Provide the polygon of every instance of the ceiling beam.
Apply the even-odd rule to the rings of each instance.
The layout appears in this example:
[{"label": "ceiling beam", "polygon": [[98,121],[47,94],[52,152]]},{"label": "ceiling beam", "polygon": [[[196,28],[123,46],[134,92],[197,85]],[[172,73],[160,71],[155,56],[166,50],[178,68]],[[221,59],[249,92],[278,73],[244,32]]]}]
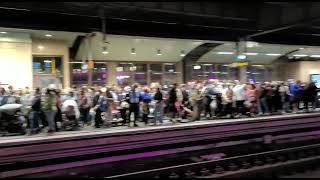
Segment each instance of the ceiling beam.
[{"label": "ceiling beam", "polygon": [[228,17],[216,15],[206,14],[201,14],[192,12],[180,11],[169,10],[165,9],[161,9],[149,8],[145,7],[131,6],[114,3],[111,3],[107,2],[109,3],[104,3],[103,6],[107,7],[107,6],[124,8],[135,9],[143,10],[148,11],[156,12],[160,12],[172,14],[178,14],[192,16],[204,17],[209,18],[213,18],[227,20],[244,21],[256,21],[253,19],[244,18],[234,17]]},{"label": "ceiling beam", "polygon": [[317,17],[308,19],[305,19],[294,23],[292,23],[278,27],[267,30],[257,33],[252,34],[239,39],[248,39],[259,36],[276,32],[292,28],[300,26],[303,26],[320,20],[320,16]]}]

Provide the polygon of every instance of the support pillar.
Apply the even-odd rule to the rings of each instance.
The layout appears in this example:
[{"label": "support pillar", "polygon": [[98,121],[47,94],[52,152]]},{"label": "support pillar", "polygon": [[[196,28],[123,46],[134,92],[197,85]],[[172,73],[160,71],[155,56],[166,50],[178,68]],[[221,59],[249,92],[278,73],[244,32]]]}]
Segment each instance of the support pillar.
[{"label": "support pillar", "polygon": [[116,73],[117,75],[116,67],[117,69],[117,63],[115,62],[108,62],[107,65],[108,76],[107,85],[110,86],[114,84],[117,84]]},{"label": "support pillar", "polygon": [[247,66],[241,66],[243,67],[239,67],[239,79],[241,83],[246,83],[247,81]]}]

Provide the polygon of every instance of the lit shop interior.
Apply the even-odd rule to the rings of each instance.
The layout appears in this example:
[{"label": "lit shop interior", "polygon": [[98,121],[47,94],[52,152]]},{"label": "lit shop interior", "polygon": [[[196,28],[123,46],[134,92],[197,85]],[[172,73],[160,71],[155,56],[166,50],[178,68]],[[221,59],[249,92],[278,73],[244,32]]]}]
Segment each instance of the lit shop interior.
[{"label": "lit shop interior", "polygon": [[186,83],[192,81],[200,81],[213,79],[224,80],[238,80],[245,81],[250,79],[257,82],[274,81],[296,79],[306,82],[310,81],[310,74],[320,74],[320,67],[318,47],[291,45],[268,44],[248,41],[239,43],[231,42],[160,38],[114,35],[110,34],[104,35],[99,32],[87,34],[83,33],[4,28],[0,28],[0,84],[11,84],[18,88],[29,87],[45,87],[49,84],[57,84],[58,87],[67,88],[73,85],[115,85],[124,86],[136,83],[143,85],[158,82],[163,85],[169,85],[173,83]]}]

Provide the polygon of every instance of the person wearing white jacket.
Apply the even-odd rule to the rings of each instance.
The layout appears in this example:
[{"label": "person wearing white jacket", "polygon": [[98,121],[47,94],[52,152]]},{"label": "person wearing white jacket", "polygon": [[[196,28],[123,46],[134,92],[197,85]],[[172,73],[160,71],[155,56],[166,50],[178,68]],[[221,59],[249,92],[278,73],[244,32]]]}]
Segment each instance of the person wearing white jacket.
[{"label": "person wearing white jacket", "polygon": [[223,110],[224,108],[224,113],[227,117],[228,118],[233,118],[233,107],[234,93],[232,89],[232,87],[230,83],[226,83],[224,89],[222,91],[222,103],[224,107]]},{"label": "person wearing white jacket", "polygon": [[244,110],[245,94],[246,88],[245,90],[246,84],[239,84],[241,83],[237,80],[235,81],[236,85],[233,88],[234,95],[236,104],[236,108],[237,116],[241,116],[240,115],[245,113]]},{"label": "person wearing white jacket", "polygon": [[74,124],[73,124],[75,128],[78,128],[78,120],[80,117],[80,113],[77,102],[73,99],[67,99],[69,100],[65,100],[62,104],[62,108],[61,109],[62,113],[64,113],[66,117],[69,121],[74,121]]}]

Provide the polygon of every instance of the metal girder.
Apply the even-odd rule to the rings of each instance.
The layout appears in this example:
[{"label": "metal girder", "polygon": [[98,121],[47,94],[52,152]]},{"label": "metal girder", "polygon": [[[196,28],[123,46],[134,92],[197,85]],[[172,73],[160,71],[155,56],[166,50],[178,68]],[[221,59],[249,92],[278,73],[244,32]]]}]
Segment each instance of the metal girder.
[{"label": "metal girder", "polygon": [[313,22],[318,21],[320,20],[320,16],[318,17],[317,17],[309,19],[302,20],[298,22],[293,23],[281,26],[282,27],[272,28],[268,30],[265,30],[265,31],[249,35],[244,37],[244,39],[248,39],[259,36],[271,33],[280,31],[296,27],[300,26],[304,26],[305,25]]}]

